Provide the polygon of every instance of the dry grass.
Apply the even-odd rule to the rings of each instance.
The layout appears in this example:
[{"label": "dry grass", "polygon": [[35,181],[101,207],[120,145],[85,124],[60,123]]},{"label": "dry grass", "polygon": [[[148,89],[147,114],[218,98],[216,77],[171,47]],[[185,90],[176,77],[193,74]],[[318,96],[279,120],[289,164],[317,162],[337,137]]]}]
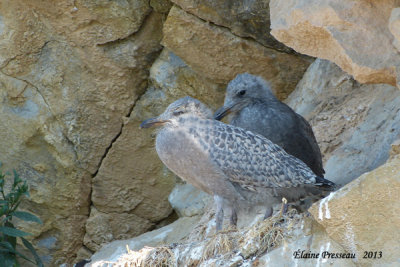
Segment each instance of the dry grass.
[{"label": "dry grass", "polygon": [[248,258],[252,256],[258,256],[273,249],[281,244],[285,236],[288,231],[288,227],[291,223],[294,215],[297,214],[297,210],[291,210],[283,215],[279,213],[268,219],[259,222],[244,232],[238,242],[239,246],[242,250],[242,254],[244,258]]},{"label": "dry grass", "polygon": [[165,246],[160,247],[145,247],[139,251],[132,251],[128,249],[128,253],[118,260],[119,261],[112,266],[125,267],[146,267],[150,266],[159,267],[163,267],[176,266],[176,262],[175,257],[173,252],[170,248]]},{"label": "dry grass", "polygon": [[215,235],[208,240],[204,246],[203,254],[201,259],[204,261],[208,259],[213,258],[219,255],[222,255],[227,254],[232,252],[234,248],[237,243],[237,239],[236,234],[233,230],[228,232],[220,232]]},{"label": "dry grass", "polygon": [[112,266],[131,267],[139,267],[150,266],[161,267],[182,265],[191,266],[197,266],[200,264],[208,264],[207,262],[219,261],[228,263],[230,260],[239,259],[241,262],[246,261],[251,262],[259,256],[281,245],[284,239],[290,237],[292,231],[298,227],[303,215],[299,215],[296,210],[291,210],[284,214],[278,213],[266,220],[261,221],[250,227],[242,230],[230,229],[220,232],[202,241],[188,242],[175,246],[146,247],[137,252],[128,250],[128,253]]},{"label": "dry grass", "polygon": [[170,266],[175,266],[175,257],[173,251],[168,247],[158,247],[154,249],[144,261],[145,265],[143,266],[165,267]]},{"label": "dry grass", "polygon": [[[215,215],[215,208],[212,202],[205,208],[206,212],[201,217],[199,222],[197,223],[192,232],[192,233],[183,239],[182,242],[187,243],[197,242],[201,242],[211,235],[211,234],[215,232],[215,227],[213,227],[210,223],[213,219]],[[210,225],[212,228],[210,230]]]},{"label": "dry grass", "polygon": [[234,254],[238,252],[246,259],[255,256],[259,256],[277,247],[281,244],[288,233],[296,223],[298,215],[296,210],[292,209],[285,214],[279,212],[269,219],[261,221],[249,228],[241,231],[234,229],[230,229],[218,233],[205,242],[203,253],[201,260],[203,262],[209,259],[220,257],[226,258],[233,257]]}]

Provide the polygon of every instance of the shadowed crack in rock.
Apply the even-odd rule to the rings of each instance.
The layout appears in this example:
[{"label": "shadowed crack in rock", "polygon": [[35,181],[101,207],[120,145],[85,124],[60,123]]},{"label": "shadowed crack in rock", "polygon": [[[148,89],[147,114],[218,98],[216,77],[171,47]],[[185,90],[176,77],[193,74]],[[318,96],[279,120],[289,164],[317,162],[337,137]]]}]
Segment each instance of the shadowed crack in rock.
[{"label": "shadowed crack in rock", "polygon": [[[261,45],[264,47],[280,52],[288,54],[298,54],[296,51],[289,47],[285,47],[287,48],[287,50],[283,49],[279,49],[279,48],[264,44],[255,38],[251,36],[241,36],[232,31],[232,29],[227,26],[215,23],[216,22],[206,20],[196,15],[191,12],[184,9],[179,6],[176,6],[181,9],[185,12],[197,18],[203,22],[210,25],[220,28],[226,29],[230,33],[236,37],[245,40],[252,42],[256,42],[256,43]],[[277,44],[278,43],[280,42],[275,39],[276,38],[271,35],[272,38],[276,40]]]},{"label": "shadowed crack in rock", "polygon": [[[8,66],[12,61],[19,57],[23,56],[27,56],[33,54],[37,54],[40,56],[43,50],[49,43],[55,41],[53,42],[58,42],[62,43],[61,41],[53,40],[47,40],[49,41],[45,41],[41,47],[36,50],[38,51],[34,51],[30,53],[25,53],[27,54],[22,53],[15,55],[5,60],[3,64],[0,66],[0,70],[2,70]],[[3,74],[8,76],[11,77],[13,76],[11,76],[2,72]],[[12,78],[19,79],[15,77],[14,77]]]},{"label": "shadowed crack in rock", "polygon": [[137,34],[141,32],[147,21],[149,17],[154,11],[152,11],[150,10],[146,15],[142,22],[142,23],[138,29],[138,30],[135,31],[131,33],[124,37],[113,40],[107,41],[102,43],[98,43],[95,45],[100,46],[106,46],[111,44],[115,44],[122,41],[130,38],[135,36]]},{"label": "shadowed crack in rock", "polygon": [[[53,118],[55,118],[57,122],[65,128],[66,128],[66,126],[55,114],[46,98],[43,95],[37,86],[25,79],[22,79],[18,77],[14,77],[6,74],[2,71],[0,69],[0,73],[1,73],[6,76],[23,82],[27,84],[27,85],[24,89],[20,94],[21,94],[25,91],[28,86],[32,87],[40,96],[47,107]],[[63,131],[62,134],[63,136],[67,142],[71,147],[74,154],[75,159],[75,163],[76,161],[79,166],[80,164],[77,150],[76,149],[76,145]],[[46,44],[48,43],[47,41]]]}]

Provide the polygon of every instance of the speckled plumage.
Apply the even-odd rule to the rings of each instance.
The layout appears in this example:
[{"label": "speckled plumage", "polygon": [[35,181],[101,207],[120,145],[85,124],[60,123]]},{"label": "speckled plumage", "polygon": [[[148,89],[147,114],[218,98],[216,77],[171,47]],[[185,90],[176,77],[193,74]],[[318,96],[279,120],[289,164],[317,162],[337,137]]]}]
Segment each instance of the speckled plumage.
[{"label": "speckled plumage", "polygon": [[[288,154],[281,148],[264,137],[234,126],[210,119],[212,112],[199,101],[189,97],[185,97],[171,104],[162,115],[156,118],[147,120],[142,123],[142,127],[147,127],[157,123],[163,123],[163,128],[157,133],[156,142],[156,149],[160,158],[167,167],[183,179],[206,192],[226,201],[233,209],[233,218],[237,208],[250,206],[256,204],[264,204],[270,208],[272,204],[279,202],[284,197],[291,201],[297,200],[310,192],[305,188],[313,188],[318,192],[322,189],[331,190],[334,184],[327,180],[316,176],[302,161]],[[221,218],[222,208],[219,208],[217,218]],[[216,229],[221,228],[221,222],[219,222]],[[234,224],[236,219],[231,218]]]},{"label": "speckled plumage", "polygon": [[224,106],[215,113],[215,118],[219,119],[231,112],[229,122],[230,124],[262,135],[281,147],[288,153],[301,160],[309,166],[316,175],[323,177],[325,172],[323,168],[321,153],[310,124],[300,115],[295,112],[288,106],[277,99],[272,92],[268,83],[261,78],[247,73],[236,75],[236,77],[228,84]]}]

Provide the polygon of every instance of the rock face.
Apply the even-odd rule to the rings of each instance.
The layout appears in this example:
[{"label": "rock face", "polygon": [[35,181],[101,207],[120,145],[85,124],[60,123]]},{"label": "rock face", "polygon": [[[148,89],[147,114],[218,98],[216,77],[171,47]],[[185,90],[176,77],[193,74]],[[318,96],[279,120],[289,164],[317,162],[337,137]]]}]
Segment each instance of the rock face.
[{"label": "rock face", "polygon": [[356,80],[362,83],[385,83],[399,86],[400,55],[392,44],[394,38],[389,29],[388,24],[393,8],[400,6],[400,2],[396,0],[381,1],[377,3],[372,3],[368,1],[359,1],[351,0],[343,2],[335,0],[314,1],[294,0],[288,1],[270,0],[271,20],[271,34],[281,42],[301,53],[333,61],[345,71],[354,76]]},{"label": "rock face", "polygon": [[[276,216],[266,221],[248,225],[239,229],[215,235],[196,230],[200,228],[208,229],[212,221],[199,221],[198,217],[185,217],[168,226],[127,241],[116,241],[105,247],[93,256],[90,266],[103,266],[107,261],[122,265],[136,262],[140,267],[150,263],[168,262],[172,266],[189,266],[193,263],[197,266],[232,265],[238,264],[256,266],[374,266],[395,266],[398,262],[397,244],[400,233],[398,226],[400,222],[396,215],[400,212],[398,202],[392,197],[397,195],[400,185],[400,155],[396,154],[392,159],[382,166],[371,172],[364,175],[312,206],[310,210],[312,217],[302,216],[292,212],[280,219]],[[318,254],[317,258],[295,258],[296,253],[300,252]],[[275,248],[265,247],[267,239],[281,245]],[[340,254],[342,258],[332,258],[331,253]],[[202,236],[201,241],[193,241],[196,236]],[[257,254],[266,249],[271,249],[265,254]],[[133,251],[126,251],[126,244]],[[179,244],[167,244],[179,240]],[[194,221],[200,222],[193,228]],[[367,256],[369,251],[375,256]],[[191,225],[185,224],[192,219]]]},{"label": "rock face", "polygon": [[394,37],[393,44],[397,49],[399,52],[400,50],[400,7],[396,8],[394,8],[391,13],[391,15],[389,21],[389,29],[393,36]]},{"label": "rock face", "polygon": [[[23,202],[21,207],[40,216],[44,225],[20,224],[22,229],[34,234],[30,237],[47,267],[73,263],[90,255],[103,246],[110,249],[107,258],[119,255],[126,250],[124,241],[110,247],[105,245],[117,239],[127,239],[157,228],[153,233],[144,234],[129,245],[131,250],[137,250],[146,245],[159,245],[164,242],[181,242],[178,246],[144,251],[151,256],[173,252],[181,265],[231,263],[274,264],[282,253],[308,245],[314,250],[331,248],[340,252],[361,251],[373,244],[386,251],[385,265],[395,260],[387,232],[399,239],[392,227],[398,223],[388,208],[381,205],[397,190],[398,157],[400,134],[400,91],[392,85],[400,87],[399,0],[387,0],[374,3],[352,0],[292,1],[174,0],[143,0],[109,1],[105,0],[71,1],[4,0],[0,5],[0,140],[2,151],[0,158],[6,169],[15,169],[30,185],[31,199]],[[272,229],[268,224],[254,224],[254,217],[239,218],[240,232],[228,234],[233,243],[222,236],[203,242],[214,234],[213,210],[209,208],[210,197],[188,185],[184,185],[162,165],[154,149],[154,131],[137,128],[142,120],[160,114],[172,101],[187,95],[197,98],[214,110],[222,104],[227,82],[243,71],[259,75],[270,81],[280,100],[290,96],[286,102],[311,122],[323,153],[327,178],[342,185],[369,171],[360,181],[354,181],[321,205],[326,208],[329,202],[331,221],[313,211],[314,219],[296,215],[281,222],[286,226],[296,225],[304,230],[295,233],[278,247],[281,231],[268,232]],[[276,238],[266,255],[255,255],[263,249],[265,239],[255,239],[269,232]],[[329,59],[341,67],[319,58],[311,65],[310,57],[297,54],[285,44],[308,55]],[[374,261],[358,259],[334,264],[370,264]],[[346,226],[347,221],[355,238],[336,230]],[[288,265],[304,263],[288,258],[284,260]],[[312,261],[311,264],[329,265],[331,261]],[[362,207],[383,211],[368,214]],[[389,230],[380,236],[378,224]],[[366,235],[370,228],[377,232],[370,238]],[[342,204],[354,213],[338,210]],[[173,220],[180,216],[178,222],[159,229]],[[388,206],[397,212],[396,200]],[[376,225],[368,226],[363,222],[371,219]],[[357,82],[378,83],[368,86]],[[236,256],[233,247],[242,253]],[[356,218],[350,218],[348,214],[357,214]]]},{"label": "rock face", "polygon": [[96,174],[107,149],[120,133],[124,116],[128,115],[136,100],[143,92],[146,86],[149,68],[161,49],[160,43],[163,14],[152,11],[147,1],[112,2],[106,1],[59,1],[55,2],[21,1],[3,1],[0,7],[0,94],[2,103],[0,107],[1,141],[2,150],[0,160],[6,168],[14,168],[30,185],[31,200],[22,207],[38,215],[44,222],[43,226],[25,225],[25,230],[34,234],[33,240],[46,265],[56,265],[66,262],[71,263],[81,248],[90,206],[91,178]]},{"label": "rock face", "polygon": [[195,216],[191,217],[184,217],[167,226],[141,235],[130,240],[118,240],[106,245],[92,257],[89,266],[102,266],[108,262],[116,262],[119,258],[127,253],[127,247],[133,251],[142,249],[145,246],[155,246],[177,242],[189,234],[193,229],[199,219],[199,216]]},{"label": "rock face", "polygon": [[[268,9],[261,9],[266,3],[259,1],[250,6],[207,3],[203,5],[219,11],[207,17],[212,21],[221,21],[221,27],[204,23],[202,14],[198,13],[199,19],[175,6],[163,30],[163,24],[172,5],[169,1],[138,0],[120,1],[58,1],[54,3],[18,0],[5,2],[0,5],[0,96],[3,103],[0,107],[1,134],[3,152],[0,159],[7,168],[14,168],[30,183],[32,199],[23,206],[38,215],[45,223],[41,228],[24,225],[26,231],[34,233],[32,240],[47,265],[73,262],[75,258],[83,258],[112,240],[137,235],[164,224],[173,211],[167,199],[176,179],[160,162],[153,148],[155,140],[150,131],[139,130],[138,125],[143,119],[159,114],[170,102],[186,95],[198,98],[215,110],[223,101],[225,84],[237,73],[247,71],[261,74],[272,81],[276,92],[282,99],[292,91],[310,62],[308,58],[293,54],[290,49],[273,40],[264,26],[269,24]],[[206,40],[181,44],[179,49],[173,45],[177,38],[186,38],[180,23],[187,18],[192,33]],[[190,51],[192,45],[200,55],[208,55],[204,61],[197,62],[181,51]],[[201,212],[203,204],[196,209],[182,207],[182,214],[186,215]],[[160,56],[163,31],[164,40],[174,51],[166,49]],[[182,7],[189,8],[190,3],[179,2]],[[230,47],[232,52],[222,55],[222,51]],[[207,39],[215,42],[211,46],[206,46]],[[253,38],[248,40],[238,36]],[[219,37],[214,41],[211,36]],[[222,21],[231,12],[231,16]]]},{"label": "rock face", "polygon": [[203,20],[211,22],[217,25],[231,29],[232,33],[241,37],[249,37],[254,39],[258,42],[267,47],[282,51],[293,52],[291,49],[278,42],[270,33],[270,22],[269,1],[258,0],[242,2],[244,1],[224,0],[208,0],[204,1],[192,0],[173,0],[173,2],[187,12],[196,16]]},{"label": "rock face", "polygon": [[[228,231],[216,235],[212,233],[205,234],[195,230],[199,228],[208,228],[204,221],[197,224],[192,220],[192,226],[184,224],[193,218],[198,221],[198,217],[183,217],[171,225],[126,241],[115,241],[94,254],[89,265],[93,267],[103,267],[107,263],[113,263],[117,266],[123,266],[135,263],[139,266],[155,266],[159,264],[168,262],[168,266],[266,266],[356,266],[352,258],[334,260],[322,257],[322,253],[326,251],[348,254],[345,249],[328,236],[324,229],[309,217],[296,214],[290,210],[290,216],[281,217],[281,219],[277,216],[265,221],[247,225],[243,228]],[[315,259],[303,259],[292,256],[300,249],[309,252],[320,253],[321,257]],[[196,235],[204,237],[197,241],[190,240]],[[160,239],[165,241],[180,242],[172,244],[160,241]],[[130,249],[136,251],[126,251],[126,244]],[[181,232],[177,233],[178,229],[185,229]],[[267,249],[268,253],[264,253]]]},{"label": "rock face", "polygon": [[232,34],[229,30],[207,23],[177,7],[173,7],[170,12],[163,28],[164,35],[162,43],[171,50],[191,67],[194,71],[207,78],[218,83],[226,84],[239,73],[247,72],[261,76],[270,81],[272,88],[278,97],[282,99],[286,98],[293,90],[310,63],[308,59],[299,56],[281,52],[265,47],[254,41],[240,38]]},{"label": "rock face", "polygon": [[[142,248],[146,244],[140,243],[135,252],[126,252],[119,243],[119,254],[113,254],[112,260],[121,265],[140,260],[144,265],[152,263],[168,262],[172,265],[183,266],[194,264],[198,266],[248,264],[252,266],[367,266],[396,264],[398,257],[396,253],[399,220],[397,215],[400,211],[398,205],[397,194],[400,184],[399,148],[400,130],[399,108],[400,94],[397,88],[389,85],[361,85],[330,61],[317,59],[309,68],[295,90],[286,102],[310,120],[317,137],[325,154],[327,178],[346,185],[311,207],[312,218],[305,215],[290,215],[278,224],[275,220],[279,217],[274,217],[269,221],[256,223],[252,217],[245,218],[247,222],[239,224],[238,231],[230,231],[214,236],[215,224],[213,211],[207,210],[196,226],[183,229],[187,234],[185,238],[179,237],[170,228],[160,229],[170,239],[178,240],[178,244],[168,245],[151,243],[151,248]],[[173,190],[170,200],[182,218],[198,214],[182,204],[186,192],[194,192],[181,185]],[[104,260],[111,259],[108,255],[107,249],[101,249],[93,258],[92,266],[100,266]],[[378,259],[363,259],[364,251],[381,252],[388,257]],[[316,259],[297,259],[293,256],[298,252],[320,254]],[[262,240],[273,240],[274,246],[268,248],[257,237],[262,237]],[[327,253],[339,253],[344,259],[331,259]],[[139,237],[126,242],[136,244],[143,238]],[[198,201],[193,198],[191,209],[198,207]],[[160,232],[154,232],[152,236],[158,236]],[[259,252],[267,248],[268,253]],[[279,228],[269,227],[271,223]]]},{"label": "rock face", "polygon": [[[86,226],[85,245],[93,251],[98,250],[103,245],[115,239],[124,239],[127,235],[135,236],[155,227],[158,223],[172,213],[172,209],[168,201],[168,197],[175,183],[175,176],[163,166],[154,148],[154,139],[153,130],[140,130],[139,125],[143,120],[160,114],[174,100],[184,96],[189,95],[200,99],[215,109],[223,100],[223,88],[198,76],[178,57],[171,52],[165,49],[154,63],[150,70],[150,86],[137,102],[130,115],[126,120],[121,133],[110,149],[93,181],[92,203],[94,208],[91,213]],[[121,223],[126,226],[121,228]]]},{"label": "rock face", "polygon": [[318,223],[322,225],[330,237],[344,247],[348,252],[356,253],[357,257],[356,262],[361,266],[394,266],[399,263],[398,246],[398,241],[400,237],[400,231],[398,227],[400,223],[400,206],[398,200],[398,193],[400,189],[400,155],[398,155],[382,166],[369,173],[366,173],[337,192],[333,193],[325,199],[313,205],[310,211],[314,218]]},{"label": "rock face", "polygon": [[[191,264],[198,266],[246,264],[253,266],[374,266],[396,266],[399,260],[397,249],[400,232],[398,228],[400,221],[397,215],[400,209],[396,196],[400,188],[400,154],[396,154],[391,160],[373,171],[365,174],[312,206],[310,210],[312,217],[296,215],[291,212],[278,223],[279,217],[274,217],[266,221],[248,225],[239,229],[219,234],[214,236],[195,229],[202,228],[209,229],[209,225],[212,221],[201,221],[195,227],[183,224],[188,220],[199,217],[184,217],[173,224],[142,236],[124,242],[117,241],[105,247],[93,256],[91,266],[104,266],[105,262],[110,261],[122,265],[137,262],[139,267],[151,263],[169,262],[170,266],[187,266]],[[267,248],[262,240],[273,240],[280,246],[270,248],[266,254],[257,254]],[[300,252],[318,254],[317,258],[295,258],[296,253]],[[160,239],[172,241],[177,240],[180,244],[172,244],[160,243]],[[342,258],[332,258],[331,253],[340,254]],[[126,244],[136,252],[125,251]],[[196,236],[202,236],[201,241],[193,241]],[[146,244],[153,247],[143,248]],[[278,237],[281,233],[283,240]]]},{"label": "rock face", "polygon": [[325,162],[324,166],[326,171],[325,177],[330,180],[343,185],[351,181],[364,173],[372,170],[384,163],[388,159],[392,143],[400,137],[400,91],[395,87],[388,85],[363,85],[358,83],[334,64],[328,61],[318,59],[311,65],[293,93],[286,101],[297,112],[301,114],[310,121],[321,149]]},{"label": "rock face", "polygon": [[[337,243],[327,235],[324,229],[309,218],[305,218],[301,223],[300,229],[293,229],[293,235],[278,248],[270,252],[256,260],[253,266],[270,266],[274,267],[285,266],[304,266],[308,267],[319,266],[333,266],[338,267],[357,266],[355,262],[351,258],[335,259],[329,259],[326,252],[343,254],[348,255],[348,253],[341,245]],[[301,252],[319,254],[319,257],[315,258],[300,258]]]},{"label": "rock face", "polygon": [[[397,244],[400,233],[398,226],[400,222],[397,215],[400,211],[398,203],[395,199],[400,186],[400,154],[395,154],[388,162],[373,171],[362,176],[312,206],[310,210],[312,217],[305,215],[299,215],[292,211],[282,218],[277,215],[263,222],[252,223],[240,228],[215,235],[211,233],[213,228],[213,222],[206,213],[200,221],[198,216],[181,218],[173,224],[130,240],[114,242],[106,246],[93,256],[90,266],[103,266],[107,263],[114,263],[118,266],[135,262],[140,266],[148,266],[163,262],[173,266],[210,266],[219,265],[282,266],[395,266],[398,262]],[[300,258],[301,252],[315,254],[317,258]],[[339,255],[343,258],[332,258],[332,254]],[[126,245],[135,251],[126,251]],[[268,253],[262,253],[267,249]]]},{"label": "rock face", "polygon": [[212,202],[212,197],[206,193],[202,191],[197,189],[189,184],[177,184],[169,195],[168,199],[172,207],[175,211],[179,217],[190,217],[203,214],[205,208],[208,208],[208,204]]}]

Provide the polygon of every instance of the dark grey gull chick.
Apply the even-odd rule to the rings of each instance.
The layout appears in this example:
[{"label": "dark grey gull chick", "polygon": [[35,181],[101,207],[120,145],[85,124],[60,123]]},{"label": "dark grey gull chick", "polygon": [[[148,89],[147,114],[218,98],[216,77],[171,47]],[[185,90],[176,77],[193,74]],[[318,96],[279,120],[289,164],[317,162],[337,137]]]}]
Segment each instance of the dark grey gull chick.
[{"label": "dark grey gull chick", "polygon": [[277,99],[272,92],[269,84],[260,77],[246,73],[238,75],[228,84],[224,104],[224,106],[217,110],[214,115],[215,119],[219,120],[230,113],[229,123],[233,125],[262,135],[281,147],[288,153],[303,161],[318,176],[323,177],[325,172],[323,168],[321,153],[310,124],[300,115],[295,112],[288,106]]},{"label": "dark grey gull chick", "polygon": [[222,229],[224,207],[228,206],[231,210],[231,224],[237,225],[237,210],[261,204],[270,209],[273,204],[280,202],[283,197],[291,202],[308,195],[312,192],[318,194],[322,191],[333,191],[335,184],[314,174],[302,161],[288,154],[281,148],[262,136],[240,128],[211,119],[212,113],[203,103],[190,97],[184,97],[169,105],[165,111],[157,117],[146,120],[140,125],[141,129],[153,126],[162,126],[156,136],[156,150],[163,163],[178,176],[207,193],[213,195],[217,205],[216,222],[217,231]]}]

